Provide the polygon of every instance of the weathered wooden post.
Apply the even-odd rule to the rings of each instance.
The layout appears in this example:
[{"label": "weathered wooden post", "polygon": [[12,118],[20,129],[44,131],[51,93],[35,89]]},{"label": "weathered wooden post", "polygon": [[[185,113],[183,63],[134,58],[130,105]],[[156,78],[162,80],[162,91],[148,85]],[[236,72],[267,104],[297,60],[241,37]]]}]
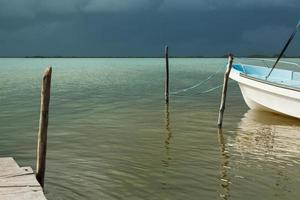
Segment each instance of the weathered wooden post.
[{"label": "weathered wooden post", "polygon": [[169,49],[167,45],[165,48],[165,58],[166,66],[165,81],[165,100],[168,105],[169,102],[169,51],[168,53]]},{"label": "weathered wooden post", "polygon": [[41,92],[41,101],[40,114],[39,129],[38,133],[37,150],[36,171],[36,177],[41,186],[44,187],[44,180],[46,164],[46,154],[47,140],[48,118],[49,108],[50,96],[51,80],[52,68],[48,67],[45,71],[43,76]]},{"label": "weathered wooden post", "polygon": [[222,127],[223,117],[225,109],[226,96],[227,90],[228,81],[230,72],[232,67],[233,59],[233,55],[231,54],[229,54],[228,59],[228,61],[225,73],[224,74],[224,80],[222,94],[220,107],[219,112],[218,123],[218,127]]}]

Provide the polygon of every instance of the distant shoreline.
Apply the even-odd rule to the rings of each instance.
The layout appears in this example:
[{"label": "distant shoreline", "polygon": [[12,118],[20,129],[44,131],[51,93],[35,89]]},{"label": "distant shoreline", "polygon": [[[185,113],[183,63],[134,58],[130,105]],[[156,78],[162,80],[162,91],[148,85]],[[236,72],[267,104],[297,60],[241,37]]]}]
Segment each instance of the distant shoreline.
[{"label": "distant shoreline", "polygon": [[[0,56],[0,58],[37,58],[41,59],[54,58],[164,58],[161,56],[162,57],[156,56],[115,56],[116,57],[110,56]],[[227,55],[223,55],[225,56],[170,56],[170,58],[227,58]],[[243,58],[277,58],[277,55],[270,56],[268,55],[262,55],[257,54],[253,55],[243,56],[238,56],[236,57]],[[300,58],[300,56],[285,56],[282,58]]]}]

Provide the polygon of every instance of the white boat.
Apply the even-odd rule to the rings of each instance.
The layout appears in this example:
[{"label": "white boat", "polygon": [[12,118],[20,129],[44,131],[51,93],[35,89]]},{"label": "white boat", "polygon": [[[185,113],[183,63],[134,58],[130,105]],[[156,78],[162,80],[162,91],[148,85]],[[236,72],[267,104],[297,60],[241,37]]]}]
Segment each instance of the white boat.
[{"label": "white boat", "polygon": [[[272,68],[250,65],[236,64],[232,65],[232,70],[229,77],[238,82],[245,101],[248,106],[252,109],[263,110],[279,113],[298,118],[300,118],[300,73],[288,70],[280,69],[275,69],[275,67],[279,62],[284,53],[296,34],[299,29],[300,31],[300,19],[293,32],[279,55],[277,59],[274,63]],[[296,65],[299,67],[296,63],[284,62],[286,63]],[[231,58],[231,64],[232,62],[232,56]]]},{"label": "white boat", "polygon": [[[233,64],[232,69],[230,73],[230,78],[238,82],[240,88],[245,101],[249,108],[253,109],[269,111],[290,116],[295,117],[300,119],[300,72],[296,72],[288,70],[282,69],[274,69],[269,75],[271,68],[259,66],[251,65],[237,64]],[[296,62],[292,64],[297,65]]]}]

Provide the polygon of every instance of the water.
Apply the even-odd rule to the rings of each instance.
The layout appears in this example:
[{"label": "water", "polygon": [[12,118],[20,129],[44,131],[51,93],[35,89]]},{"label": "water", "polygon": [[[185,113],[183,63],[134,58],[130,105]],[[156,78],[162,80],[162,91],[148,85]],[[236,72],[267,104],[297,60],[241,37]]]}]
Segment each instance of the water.
[{"label": "water", "polygon": [[[223,83],[223,70],[203,85],[180,95],[171,95],[169,108],[165,106],[163,93],[164,71],[164,59],[0,59],[0,157],[13,156],[21,166],[29,165],[34,167],[37,131],[39,114],[41,76],[45,67],[49,64],[53,65],[52,91],[48,139],[48,147],[45,189],[48,200],[73,199],[171,199],[298,199],[300,195],[299,187],[300,183],[300,121],[268,113],[261,113],[248,110],[244,103],[237,85],[230,81],[223,133],[218,132],[216,125],[220,94],[220,89],[204,94],[199,93]],[[196,84],[224,66],[226,59],[170,59],[171,90],[175,91]],[[292,60],[299,63],[299,59]]]}]

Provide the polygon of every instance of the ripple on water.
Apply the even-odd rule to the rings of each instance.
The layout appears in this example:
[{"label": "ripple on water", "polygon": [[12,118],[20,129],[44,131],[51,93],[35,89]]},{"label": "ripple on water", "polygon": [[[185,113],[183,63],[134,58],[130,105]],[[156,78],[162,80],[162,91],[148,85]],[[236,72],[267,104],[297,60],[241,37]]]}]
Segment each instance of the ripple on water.
[{"label": "ripple on water", "polygon": [[[39,112],[40,78],[45,65],[54,64],[53,73],[51,105],[48,138],[48,145],[46,179],[46,194],[49,200],[66,199],[168,199],[172,200],[191,199],[296,199],[300,196],[299,187],[299,121],[270,114],[248,112],[242,117],[246,108],[237,85],[230,81],[230,85],[222,135],[216,128],[220,94],[218,90],[204,95],[200,92],[220,84],[223,80],[222,72],[206,83],[180,96],[172,95],[169,107],[165,106],[163,92],[163,59],[50,59],[4,60],[0,61],[0,109],[0,156],[15,156],[20,164],[33,165],[35,158],[36,137]],[[171,91],[181,89],[195,84],[225,65],[225,59],[171,59]]]}]

